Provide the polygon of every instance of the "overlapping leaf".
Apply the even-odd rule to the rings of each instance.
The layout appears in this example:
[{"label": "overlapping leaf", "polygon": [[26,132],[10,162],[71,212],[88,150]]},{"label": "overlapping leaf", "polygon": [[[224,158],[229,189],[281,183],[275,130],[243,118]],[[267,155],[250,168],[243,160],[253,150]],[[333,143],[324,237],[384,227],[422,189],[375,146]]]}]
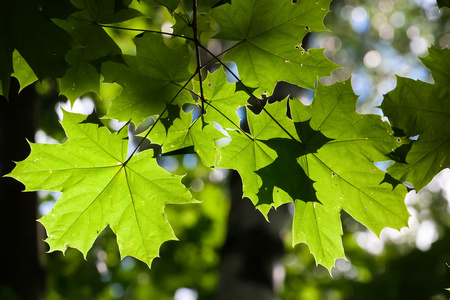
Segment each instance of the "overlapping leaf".
[{"label": "overlapping leaf", "polygon": [[63,192],[52,210],[39,221],[45,226],[48,236],[47,240],[51,251],[59,250],[64,252],[68,247],[78,248],[85,256],[99,234],[108,224],[116,234],[121,256],[131,255],[150,265],[153,258],[158,256],[160,245],[165,241],[176,238],[165,217],[164,206],[169,203],[181,204],[195,202],[188,191],[177,176],[169,173],[156,164],[152,151],[141,152],[127,162],[127,152],[128,144],[126,127],[116,134],[110,133],[106,127],[99,127],[95,124],[85,123],[86,116],[64,112],[63,126],[67,134],[68,141],[61,145],[31,144],[32,152],[26,160],[18,163],[13,172],[9,175],[23,182],[27,191],[42,189]]},{"label": "overlapping leaf", "polygon": [[[136,55],[122,56],[119,48],[100,25],[125,21],[138,15],[128,8],[130,1],[91,1],[72,0],[78,10],[65,21],[57,21],[79,45],[70,51],[66,43],[57,48],[59,59],[62,52],[70,66],[61,81],[62,90],[72,101],[87,91],[98,92],[102,74],[105,82],[120,84],[122,91],[113,101],[107,117],[139,123],[150,116],[160,115],[149,136],[152,142],[161,144],[165,153],[192,146],[206,164],[237,170],[241,175],[244,193],[266,217],[270,209],[288,202],[295,202],[293,242],[308,244],[318,263],[331,268],[337,258],[344,257],[341,239],[340,213],[343,209],[378,235],[384,227],[400,228],[407,225],[408,214],[403,201],[406,189],[376,167],[375,162],[386,160],[386,156],[401,144],[378,115],[358,115],[355,110],[356,98],[348,81],[328,87],[319,83],[313,104],[307,107],[295,99],[290,101],[288,118],[286,101],[267,105],[258,116],[247,109],[249,134],[238,128],[240,120],[235,110],[247,103],[247,94],[236,90],[235,84],[228,83],[222,68],[211,74],[201,83],[189,83],[194,77],[189,70],[193,56],[187,43],[174,49],[166,45],[161,35],[148,32],[135,37]],[[47,189],[64,192],[53,210],[41,220],[48,232],[51,251],[74,247],[86,254],[100,231],[108,225],[116,232],[122,256],[132,255],[150,265],[162,242],[176,238],[163,213],[166,203],[188,203],[194,201],[178,177],[169,174],[157,165],[152,151],[143,151],[127,160],[128,143],[126,129],[113,135],[104,127],[88,123],[83,116],[65,113],[63,124],[69,139],[64,145],[32,145],[32,154],[24,162],[20,162],[11,175],[25,183],[27,190]],[[318,78],[329,74],[337,66],[324,57],[322,50],[312,49],[305,52],[300,46],[306,33],[325,29],[322,22],[331,0],[304,1],[240,0],[227,1],[205,0],[198,2],[197,30],[207,31],[212,17],[220,27],[220,33],[215,37],[237,42],[225,55],[224,60],[236,62],[241,83],[255,89],[257,95],[271,94],[278,81],[284,81],[313,89]],[[149,1],[153,4],[165,6],[176,18],[175,30],[191,40],[198,38],[192,30],[192,1]],[[434,69],[436,87],[423,86],[423,92],[437,93],[440,100],[448,99],[449,89],[437,88],[448,84],[448,56],[447,52],[423,61]],[[409,136],[427,131],[421,112],[408,126],[399,116],[397,123]],[[223,136],[214,128],[213,121],[228,129],[232,142],[219,150],[220,160],[216,161],[215,141]],[[195,93],[206,113],[197,119],[181,110],[182,104],[194,102]],[[0,62],[9,62],[13,50],[0,44]],[[448,134],[443,116],[438,116],[439,128],[432,133]],[[59,76],[68,68],[62,61]],[[0,23],[0,33],[6,32],[4,23]],[[6,72],[1,72],[2,87]],[[6,64],[9,77],[11,64]],[[448,115],[446,104],[441,105]],[[197,64],[197,72],[204,67]],[[30,63],[31,69],[39,68]]]},{"label": "overlapping leaf", "polygon": [[202,118],[196,119],[193,123],[192,113],[186,113],[182,111],[179,113],[179,117],[174,120],[170,127],[166,129],[162,122],[156,123],[149,137],[153,143],[161,144],[163,152],[165,153],[193,146],[195,151],[202,160],[205,165],[212,166],[215,164],[217,151],[213,142],[225,136],[215,129],[213,124],[206,124]]},{"label": "overlapping leaf", "polygon": [[[276,151],[267,145],[264,141],[272,137],[289,138],[288,134],[270,118],[268,114],[263,112],[259,115],[255,115],[248,108],[247,111],[250,130],[250,135],[238,130],[233,130],[227,131],[231,138],[231,142],[224,147],[219,149],[220,155],[220,159],[217,166],[237,170],[241,177],[243,185],[243,196],[250,198],[257,208],[267,217],[268,212],[272,206],[278,207],[278,206],[287,202],[275,199],[271,197],[260,199],[258,195],[259,190],[263,183],[263,179],[254,172],[265,167],[274,162],[277,157]],[[295,135],[295,129],[293,124],[290,120],[286,118],[286,107],[285,103],[280,102],[271,105],[266,108],[267,112],[278,120],[282,120],[281,123],[288,131]]]},{"label": "overlapping leaf", "polygon": [[[206,113],[204,117],[206,122],[210,123],[212,122],[216,122],[224,128],[230,128],[234,129],[239,126],[240,119],[237,114],[237,109],[247,104],[248,95],[242,91],[236,91],[236,84],[231,84],[227,82],[225,73],[222,67],[213,73],[208,75],[202,84],[204,100],[206,101],[205,107]],[[198,81],[194,86],[194,91],[198,94],[200,94],[200,87]]]},{"label": "overlapping leaf", "polygon": [[121,2],[107,1],[103,0],[101,1],[74,1],[76,6],[80,10],[73,14],[66,20],[54,20],[58,25],[66,30],[74,38],[78,45],[73,49],[68,52],[65,58],[70,67],[61,79],[61,92],[73,102],[80,96],[86,92],[90,91],[99,93],[100,81],[101,77],[99,72],[100,66],[100,62],[108,60],[122,61],[120,55],[122,54],[121,50],[114,41],[99,24],[108,24],[127,20],[141,15],[138,11],[131,9],[127,9],[125,6],[117,5]]},{"label": "overlapping leaf", "polygon": [[[68,65],[63,58],[73,45],[72,40],[69,34],[50,21],[49,17],[55,15],[47,14],[45,8],[39,7],[37,2],[33,1],[0,1],[0,95],[8,96],[10,77],[13,70],[12,56],[14,49],[17,49],[21,55],[31,67],[39,79],[43,79],[47,77],[60,77],[66,72]],[[61,7],[71,7],[70,1],[66,0],[61,0]],[[21,71],[16,70],[16,73]]]},{"label": "overlapping leaf", "polygon": [[281,127],[269,117],[262,115],[248,119],[250,124],[256,123],[264,134],[253,134],[254,138],[238,137],[242,140],[247,139],[246,143],[233,139],[230,145],[221,149],[222,156],[219,166],[234,168],[240,172],[244,185],[244,195],[257,200],[255,205],[266,214],[270,207],[291,201],[295,202],[296,214],[294,218],[293,244],[302,242],[308,244],[317,262],[329,268],[333,266],[336,259],[344,256],[341,239],[340,211],[343,209],[378,235],[384,227],[401,228],[406,226],[409,215],[403,200],[407,190],[402,186],[395,187],[385,181],[386,174],[375,166],[375,162],[387,160],[386,155],[393,149],[399,146],[397,139],[391,135],[390,126],[375,115],[360,115],[355,111],[356,97],[351,89],[350,80],[330,87],[319,84],[313,104],[308,107],[295,100],[291,101],[291,112],[293,120],[289,120],[280,108],[277,113],[269,107],[267,111],[273,115],[274,119],[286,129],[284,134],[269,127]]},{"label": "overlapping leaf", "polygon": [[450,50],[446,48],[440,50],[432,46],[429,50],[429,55],[422,59],[423,63],[430,69],[435,80],[435,84],[429,84],[424,82],[398,77],[397,87],[386,95],[381,106],[384,113],[389,119],[393,126],[403,130],[408,138],[418,136],[417,140],[411,141],[405,157],[400,157],[397,162],[388,169],[388,173],[400,181],[412,183],[417,190],[422,189],[440,171],[450,166],[449,150],[450,144]]},{"label": "overlapping leaf", "polygon": [[318,78],[329,75],[337,66],[323,55],[323,50],[313,49],[305,51],[301,48],[302,38],[309,32],[325,30],[323,19],[327,12],[330,2],[329,0],[308,1],[295,1],[285,0],[281,1],[263,0],[234,0],[231,6],[227,4],[214,9],[211,15],[220,27],[220,33],[215,37],[237,42],[224,56],[224,61],[231,61],[236,62],[240,78],[246,85],[257,88],[256,95],[271,94],[277,82],[282,81],[313,89],[315,83]]},{"label": "overlapping leaf", "polygon": [[19,82],[20,86],[20,88],[19,92],[24,88],[38,80],[37,76],[35,75],[33,71],[25,60],[20,54],[17,50],[13,52],[13,65],[14,71],[13,76],[17,78]]},{"label": "overlapping leaf", "polygon": [[124,58],[126,64],[117,63],[109,61],[102,65],[102,73],[104,74],[106,82],[115,82],[120,84],[123,89],[120,95],[113,100],[108,116],[123,121],[131,120],[137,124],[152,115],[161,114],[168,104],[180,104],[189,102],[193,102],[191,95],[185,90],[182,89],[182,84],[191,78],[191,74],[188,70],[191,57],[186,44],[174,49],[169,47],[164,44],[162,36],[153,34],[144,34],[135,38],[137,50],[137,56],[126,55]]},{"label": "overlapping leaf", "polygon": [[[386,160],[386,156],[391,149],[398,147],[399,143],[396,138],[392,136],[390,127],[386,122],[382,122],[380,116],[374,115],[360,115],[355,111],[356,97],[351,88],[350,80],[330,86],[319,85],[312,106],[306,107],[298,102],[291,107],[294,121],[304,121],[308,118],[306,112],[310,115],[310,126],[332,140],[305,157],[301,163],[307,167],[306,173],[314,182],[313,186],[316,191],[317,198],[320,203],[296,201],[296,211],[302,215],[294,217],[294,243],[303,242],[307,243],[319,263],[324,262],[330,267],[335,251],[342,247],[341,243],[336,243],[341,234],[341,229],[336,227],[339,222],[339,213],[342,208],[357,220],[378,235],[384,227],[399,229],[407,225],[409,214],[404,203],[406,188],[400,185],[396,187],[385,181],[386,174],[375,166],[374,162]],[[314,238],[309,235],[308,231],[314,224],[320,235]],[[316,221],[306,218],[304,214],[313,216],[317,213]],[[317,143],[306,143],[308,147]]]}]

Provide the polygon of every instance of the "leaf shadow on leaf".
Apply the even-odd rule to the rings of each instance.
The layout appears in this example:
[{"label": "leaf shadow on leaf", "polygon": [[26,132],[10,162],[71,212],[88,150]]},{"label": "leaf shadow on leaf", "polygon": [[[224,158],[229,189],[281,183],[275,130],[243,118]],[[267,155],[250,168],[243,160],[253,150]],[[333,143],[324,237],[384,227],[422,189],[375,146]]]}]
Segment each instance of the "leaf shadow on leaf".
[{"label": "leaf shadow on leaf", "polygon": [[94,110],[93,112],[86,117],[87,118],[78,124],[95,124],[99,127],[98,128],[105,126],[102,121],[98,118],[98,116]]},{"label": "leaf shadow on leaf", "polygon": [[176,105],[170,105],[168,108],[164,117],[160,119],[160,121],[164,126],[166,129],[166,133],[169,129],[173,124],[173,123],[176,119],[180,119],[180,107]]},{"label": "leaf shadow on leaf", "polygon": [[258,194],[259,201],[256,206],[263,204],[273,204],[272,196],[279,193],[280,189],[286,193],[294,200],[300,200],[306,202],[320,202],[316,196],[316,192],[313,186],[314,181],[309,178],[308,173],[308,163],[306,155],[317,152],[323,145],[332,140],[318,131],[313,130],[308,121],[294,123],[298,135],[303,142],[290,139],[276,138],[270,139],[262,142],[277,152],[277,157],[274,162],[267,166],[256,171],[257,174],[261,177],[263,184],[260,188]]},{"label": "leaf shadow on leaf", "polygon": [[394,190],[397,186],[402,184],[402,183],[390,175],[391,174],[385,173],[385,177],[384,178],[380,183],[380,186],[383,183],[388,183],[392,185],[392,190]]},{"label": "leaf shadow on leaf", "polygon": [[407,154],[408,154],[412,147],[414,143],[414,141],[411,142],[407,144],[404,144],[395,149],[386,156],[398,163],[400,163],[407,164],[406,159]]}]

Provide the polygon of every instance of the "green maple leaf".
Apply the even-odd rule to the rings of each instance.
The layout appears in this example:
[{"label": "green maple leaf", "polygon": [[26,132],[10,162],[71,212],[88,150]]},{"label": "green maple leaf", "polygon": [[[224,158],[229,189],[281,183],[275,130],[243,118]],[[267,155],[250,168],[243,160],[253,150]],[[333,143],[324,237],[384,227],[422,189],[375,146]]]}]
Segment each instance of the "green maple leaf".
[{"label": "green maple leaf", "polygon": [[85,256],[99,233],[108,225],[116,234],[121,256],[131,255],[150,265],[153,258],[158,256],[160,245],[165,241],[176,238],[164,214],[165,205],[171,203],[181,204],[195,202],[186,188],[180,181],[180,177],[169,173],[157,165],[152,151],[144,151],[127,160],[128,141],[127,136],[127,128],[123,128],[119,133],[110,133],[106,127],[99,127],[95,124],[86,123],[86,116],[64,112],[63,126],[69,139],[62,145],[31,144],[31,155],[25,160],[19,163],[9,176],[16,178],[26,185],[26,192],[41,189],[63,192],[51,212],[39,220],[45,226],[48,236],[46,240],[50,247],[50,251],[59,250],[63,252],[69,247],[78,248]]},{"label": "green maple leaf", "polygon": [[102,73],[105,77],[105,82],[115,82],[121,85],[123,89],[120,95],[112,101],[112,105],[108,113],[108,117],[115,118],[121,121],[127,121],[132,119],[137,125],[149,116],[159,114],[165,109],[168,104],[180,104],[188,102],[193,102],[191,95],[186,90],[182,90],[182,84],[191,78],[191,74],[188,70],[190,59],[190,55],[187,44],[174,49],[165,45],[162,36],[151,34],[145,34],[135,38],[135,42],[137,49],[137,56],[124,55],[125,64],[111,62],[107,62],[102,65]]},{"label": "green maple leaf", "polygon": [[442,87],[446,87],[449,88],[450,80],[450,50],[447,48],[439,49],[435,46],[431,46],[428,50],[429,54],[421,59],[422,63],[428,68],[429,68],[436,83]]},{"label": "green maple leaf", "polygon": [[232,61],[236,63],[240,77],[244,84],[258,88],[256,92],[257,96],[261,94],[271,94],[277,82],[284,81],[314,90],[314,85],[317,79],[327,75],[337,66],[323,55],[323,50],[317,49],[312,49],[305,51],[301,48],[302,38],[309,32],[325,30],[323,19],[328,12],[330,0],[308,1],[301,1],[295,2],[288,0],[283,1],[261,0],[234,0],[231,5],[226,4],[212,10],[211,15],[220,27],[220,33],[215,37],[236,42],[224,57],[224,61]]},{"label": "green maple leaf", "polygon": [[192,146],[205,165],[212,166],[215,164],[217,152],[214,142],[224,137],[224,135],[214,128],[213,124],[204,123],[201,117],[193,121],[192,112],[186,113],[182,111],[178,112],[178,116],[167,130],[162,121],[157,123],[156,123],[149,136],[150,140],[154,143],[162,145],[163,154]]},{"label": "green maple leaf", "polygon": [[[68,67],[64,59],[65,55],[74,44],[69,34],[52,22],[35,1],[0,1],[0,93],[8,98],[10,75],[14,71],[12,62],[14,49],[17,49],[20,54],[32,69],[39,79],[44,79],[48,77],[58,77],[63,76]],[[15,70],[16,74],[21,71]]]},{"label": "green maple leaf", "polygon": [[13,52],[13,64],[14,72],[12,75],[18,79],[20,85],[20,89],[19,92],[24,88],[38,80],[37,76],[35,75],[33,71],[25,60],[20,54],[17,50]]},{"label": "green maple leaf", "polygon": [[[386,227],[398,229],[407,226],[409,214],[404,203],[406,188],[401,185],[394,186],[386,181],[386,174],[375,166],[375,162],[386,160],[386,156],[391,150],[399,146],[398,139],[392,136],[391,127],[377,115],[360,115],[355,110],[357,97],[352,90],[350,80],[330,86],[319,85],[313,102],[308,108],[299,102],[292,102],[291,109],[294,122],[302,122],[308,120],[312,130],[317,131],[332,140],[318,147],[317,134],[307,134],[308,138],[304,144],[310,153],[300,158],[298,162],[312,181],[318,202],[303,199],[295,200],[296,212],[294,219],[293,244],[302,242],[308,244],[318,263],[330,268],[337,257],[343,257],[341,237],[340,213],[342,209],[377,235]],[[310,235],[310,229],[318,234]]]},{"label": "green maple leaf", "polygon": [[[227,82],[225,73],[222,67],[221,67],[213,73],[209,73],[206,79],[202,83],[204,100],[206,101],[205,107],[206,113],[204,116],[205,121],[209,123],[216,122],[224,128],[232,128],[234,129],[239,126],[240,119],[237,114],[237,109],[247,104],[248,95],[242,91],[236,91],[236,84],[231,84]],[[195,82],[194,87],[194,91],[198,94],[200,94],[200,83]]]},{"label": "green maple leaf", "polygon": [[[229,145],[220,150],[222,155],[218,165],[238,169],[243,181],[244,195],[251,198],[258,208],[266,215],[269,209],[291,201],[295,202],[296,211],[293,228],[293,245],[303,242],[308,245],[317,262],[330,269],[337,258],[344,257],[341,236],[340,211],[345,210],[357,220],[378,235],[384,227],[400,228],[406,226],[409,215],[403,200],[407,189],[399,184],[397,188],[385,181],[386,174],[375,166],[375,162],[386,160],[389,152],[399,146],[397,138],[392,136],[390,126],[375,115],[360,115],[355,111],[356,97],[352,91],[350,81],[328,87],[319,84],[313,104],[305,106],[297,100],[290,101],[292,120],[287,117],[280,103],[266,109],[274,118],[269,118],[265,112],[253,117],[249,113],[249,123],[253,139],[229,134],[233,139]],[[286,130],[281,131],[279,124]]]},{"label": "green maple leaf", "polygon": [[94,1],[75,1],[76,7],[80,10],[71,15],[67,20],[55,20],[56,23],[70,33],[78,44],[76,48],[69,51],[65,58],[70,67],[60,81],[61,91],[72,103],[79,97],[86,92],[90,91],[99,93],[101,77],[99,72],[100,66],[100,62],[109,60],[123,62],[121,57],[122,51],[115,42],[99,24],[108,24],[127,20],[142,15],[134,9],[121,8],[117,11],[115,3],[121,3],[112,1]]},{"label": "green maple leaf", "polygon": [[[191,39],[194,39],[194,34],[192,24],[185,21],[189,16],[184,17],[179,15],[180,14],[175,14],[174,17],[176,21],[173,27],[173,33],[175,34],[182,35]],[[204,33],[212,33],[213,29],[211,28],[211,24],[214,21],[206,14],[197,14],[197,30],[199,37]]]},{"label": "green maple leaf", "polygon": [[449,67],[450,49],[439,50],[432,46],[428,56],[422,59],[425,65],[431,69],[432,74],[435,79],[435,84],[429,84],[424,82],[398,77],[397,86],[394,90],[385,95],[382,105],[383,112],[389,119],[393,127],[401,128],[408,138],[418,136],[417,140],[413,141],[405,155],[388,169],[388,173],[401,182],[410,182],[418,190],[422,189],[440,171],[450,166],[449,150],[450,146],[450,71]]},{"label": "green maple leaf", "polygon": [[243,185],[243,197],[248,197],[263,214],[267,219],[267,215],[272,206],[277,207],[287,202],[277,198],[272,201],[272,197],[264,197],[268,194],[263,194],[261,200],[258,194],[263,182],[262,178],[255,172],[274,162],[277,157],[277,152],[266,144],[266,140],[274,137],[289,138],[289,136],[269,115],[280,121],[280,123],[286,130],[290,134],[296,136],[294,124],[286,116],[286,107],[285,102],[278,102],[265,107],[268,114],[263,111],[257,116],[247,108],[247,113],[250,131],[250,135],[237,130],[229,130],[228,133],[231,138],[231,142],[223,148],[219,148],[220,158],[216,166],[237,170],[241,177]]}]

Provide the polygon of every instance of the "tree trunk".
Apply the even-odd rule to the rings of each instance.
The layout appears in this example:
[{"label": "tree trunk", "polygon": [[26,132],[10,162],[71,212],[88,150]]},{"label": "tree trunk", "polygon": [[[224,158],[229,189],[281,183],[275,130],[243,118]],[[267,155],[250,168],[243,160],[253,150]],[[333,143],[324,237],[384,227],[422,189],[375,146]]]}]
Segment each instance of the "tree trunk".
[{"label": "tree trunk", "polygon": [[[36,193],[25,193],[21,192],[24,188],[23,184],[11,178],[0,177],[0,228],[2,228],[2,244],[0,248],[0,255],[2,259],[0,277],[0,299],[24,299],[31,300],[38,299],[44,288],[44,274],[39,259],[37,224],[36,220],[37,214],[37,198]],[[21,161],[29,155],[30,149],[26,139],[33,141],[35,132],[34,111],[36,96],[34,86],[27,87],[18,95],[18,82],[14,78],[11,82],[9,102],[4,97],[0,97],[0,176],[10,173],[14,167],[13,161]]]},{"label": "tree trunk", "polygon": [[262,214],[256,209],[249,199],[242,197],[242,185],[241,180],[237,172],[233,172],[230,179],[232,202],[229,217],[227,238],[221,254],[221,265],[220,269],[221,275],[217,296],[217,300],[242,299],[270,300],[277,299],[276,292],[279,281],[284,281],[284,270],[279,261],[284,251],[280,233],[285,224],[288,212],[286,206],[279,208],[277,212],[270,215],[270,223],[266,221]]}]

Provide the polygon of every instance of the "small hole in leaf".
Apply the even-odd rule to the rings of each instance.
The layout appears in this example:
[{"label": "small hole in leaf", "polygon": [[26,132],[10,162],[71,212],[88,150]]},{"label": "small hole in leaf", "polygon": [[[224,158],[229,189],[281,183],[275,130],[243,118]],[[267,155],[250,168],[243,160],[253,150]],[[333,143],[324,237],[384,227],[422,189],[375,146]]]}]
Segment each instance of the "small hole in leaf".
[{"label": "small hole in leaf", "polygon": [[291,2],[294,4],[298,3],[297,2],[297,0],[292,0]]},{"label": "small hole in leaf", "polygon": [[208,84],[208,87],[211,87],[212,85],[212,83],[210,81]]},{"label": "small hole in leaf", "polygon": [[309,26],[306,26],[305,28],[308,32],[309,30]]},{"label": "small hole in leaf", "polygon": [[401,139],[399,137],[397,140],[398,143],[401,143]]},{"label": "small hole in leaf", "polygon": [[335,175],[336,177],[336,173],[334,172],[330,173],[332,174],[332,179]]},{"label": "small hole in leaf", "polygon": [[295,49],[299,49],[301,48],[297,45],[296,44]]}]

